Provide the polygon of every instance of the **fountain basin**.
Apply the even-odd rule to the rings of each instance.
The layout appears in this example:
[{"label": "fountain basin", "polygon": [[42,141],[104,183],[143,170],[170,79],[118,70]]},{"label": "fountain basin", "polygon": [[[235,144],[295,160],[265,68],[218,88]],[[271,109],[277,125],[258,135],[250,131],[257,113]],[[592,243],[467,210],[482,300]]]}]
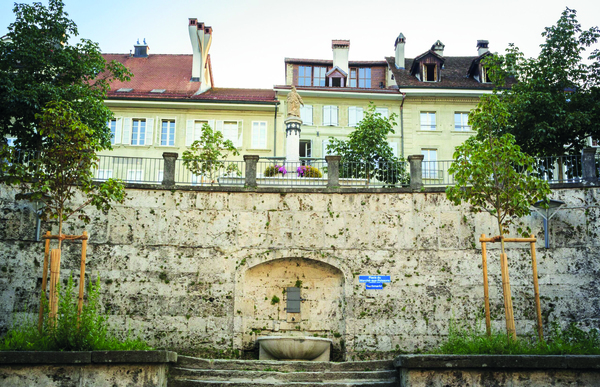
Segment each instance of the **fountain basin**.
[{"label": "fountain basin", "polygon": [[259,360],[277,360],[300,361],[330,361],[330,348],[333,340],[324,338],[310,337],[264,336],[257,339],[259,346]]}]

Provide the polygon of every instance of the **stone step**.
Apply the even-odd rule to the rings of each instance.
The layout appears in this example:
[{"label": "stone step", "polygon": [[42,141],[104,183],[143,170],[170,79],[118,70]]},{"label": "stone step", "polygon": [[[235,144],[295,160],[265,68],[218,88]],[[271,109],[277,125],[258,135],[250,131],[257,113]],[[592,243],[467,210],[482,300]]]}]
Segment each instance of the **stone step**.
[{"label": "stone step", "polygon": [[365,380],[363,381],[393,380],[397,375],[395,370],[365,371],[316,371],[308,372],[300,370],[280,372],[267,368],[263,370],[252,371],[248,370],[229,370],[203,369],[176,367],[172,367],[169,374],[171,378],[191,380],[212,380],[231,381],[242,379],[256,381],[272,380],[292,382],[314,382],[321,383],[327,381],[344,381],[344,382]]},{"label": "stone step", "polygon": [[195,380],[170,380],[168,382],[168,387],[252,387],[287,386],[310,387],[318,386],[327,387],[397,387],[398,383],[396,379],[387,381],[357,381],[339,382],[341,381],[320,383],[310,382],[291,382],[269,381],[250,381],[246,380],[232,381],[209,381],[205,380],[201,381]]},{"label": "stone step", "polygon": [[370,371],[395,370],[392,360],[367,361],[347,362],[321,362],[297,361],[236,360],[205,359],[178,355],[177,367],[203,369],[237,370],[256,371],[261,371],[267,369],[281,372],[285,371],[292,372],[296,370],[300,370],[309,372],[346,371]]}]

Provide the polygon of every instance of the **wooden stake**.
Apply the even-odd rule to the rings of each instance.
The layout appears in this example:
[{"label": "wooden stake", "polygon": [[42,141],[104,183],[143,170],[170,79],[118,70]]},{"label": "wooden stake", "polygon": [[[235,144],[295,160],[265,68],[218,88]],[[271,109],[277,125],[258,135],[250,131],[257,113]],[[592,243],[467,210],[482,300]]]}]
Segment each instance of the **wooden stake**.
[{"label": "wooden stake", "polygon": [[533,275],[534,293],[536,307],[537,317],[537,325],[538,335],[540,342],[544,342],[543,335],[543,329],[542,320],[540,299],[537,268],[536,255],[535,241],[530,243],[531,248],[532,264]]},{"label": "wooden stake", "polygon": [[82,309],[83,297],[84,293],[85,275],[86,252],[87,246],[87,232],[84,230],[83,235],[84,239],[82,241],[82,253],[81,257],[80,278],[79,289],[78,312],[78,325]]},{"label": "wooden stake", "polygon": [[[483,274],[484,296],[485,309],[486,327],[486,332],[488,336],[491,336],[491,319],[490,314],[489,295],[488,280],[487,259],[487,255],[486,242],[482,242],[482,262]],[[482,234],[481,237],[483,239],[485,238],[485,234]]]},{"label": "wooden stake", "polygon": [[50,255],[51,259],[50,266],[51,264],[50,287],[50,311],[49,316],[51,325],[54,326],[58,309],[58,285],[59,281],[60,269],[61,249],[53,249]]},{"label": "wooden stake", "polygon": [[[40,299],[40,303],[38,323],[38,330],[41,334],[43,324],[44,310],[44,304],[46,301],[46,292],[48,272],[48,265],[49,257],[50,239],[45,239],[45,248],[43,268],[42,281],[42,293]],[[50,231],[46,231],[46,236],[50,236]]]},{"label": "wooden stake", "polygon": [[500,255],[502,280],[504,299],[505,310],[506,324],[507,333],[512,339],[516,339],[516,331],[514,321],[512,301],[510,286],[509,275],[507,260],[507,255],[502,253]]}]

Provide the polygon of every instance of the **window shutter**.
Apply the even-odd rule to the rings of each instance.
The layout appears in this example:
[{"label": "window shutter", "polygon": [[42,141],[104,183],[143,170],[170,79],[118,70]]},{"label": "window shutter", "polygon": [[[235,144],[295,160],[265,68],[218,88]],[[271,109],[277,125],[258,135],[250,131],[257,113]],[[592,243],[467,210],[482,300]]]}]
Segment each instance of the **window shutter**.
[{"label": "window shutter", "polygon": [[153,141],[155,142],[157,146],[161,145],[161,141],[162,125],[163,121],[157,116],[155,119],[156,127],[156,131],[155,129]]},{"label": "window shutter", "polygon": [[332,116],[331,119],[331,125],[336,126],[338,126],[338,107],[336,106],[332,106],[331,109]]},{"label": "window shutter", "polygon": [[330,140],[326,139],[322,141],[322,149],[323,147],[322,154],[323,159],[325,156],[330,155],[327,150],[327,146],[329,143],[329,141]]},{"label": "window shutter", "polygon": [[115,144],[121,144],[122,140],[122,136],[123,120],[121,117],[117,117],[119,118],[116,118],[115,139]]},{"label": "window shutter", "polygon": [[152,145],[153,143],[153,137],[154,131],[153,133],[154,125],[154,118],[150,118],[146,120],[145,144],[146,145]]},{"label": "window shutter", "polygon": [[356,113],[357,107],[351,106],[348,109],[348,125],[351,126],[356,126],[357,121],[356,118]]},{"label": "window shutter", "polygon": [[259,142],[260,136],[259,132],[260,130],[260,126],[259,122],[254,122],[253,121],[252,126],[251,137],[252,135],[251,144],[251,148],[256,149],[260,148],[259,147]]},{"label": "window shutter", "polygon": [[194,120],[187,120],[186,123],[186,135],[185,146],[191,146],[194,141]]},{"label": "window shutter", "polygon": [[286,290],[286,313],[300,313],[301,299],[300,288],[294,287],[288,287]]},{"label": "window shutter", "polygon": [[215,126],[216,122],[215,120],[209,120],[208,123],[210,127],[214,130],[215,130]]},{"label": "window shutter", "polygon": [[236,135],[237,140],[236,147],[242,147],[243,143],[243,121],[238,121],[238,126],[237,137]]},{"label": "window shutter", "polygon": [[173,140],[173,145],[175,146],[177,142],[177,119],[173,120],[173,135],[174,133]]},{"label": "window shutter", "polygon": [[306,106],[307,114],[309,121],[308,119],[308,124],[311,125],[313,125],[313,107],[312,105],[307,105],[309,106]]},{"label": "window shutter", "polygon": [[132,118],[126,118],[124,119],[123,130],[123,134],[122,143],[126,145],[130,145],[131,143],[131,134],[132,122]]},{"label": "window shutter", "polygon": [[388,142],[388,143],[390,147],[391,147],[392,151],[394,157],[398,157],[398,144],[396,142],[392,141]]},{"label": "window shutter", "polygon": [[326,126],[331,125],[331,106],[324,106],[323,109],[323,125]]},{"label": "window shutter", "polygon": [[376,113],[380,113],[382,117],[387,118],[388,118],[388,108],[382,107],[384,108],[376,108]]}]

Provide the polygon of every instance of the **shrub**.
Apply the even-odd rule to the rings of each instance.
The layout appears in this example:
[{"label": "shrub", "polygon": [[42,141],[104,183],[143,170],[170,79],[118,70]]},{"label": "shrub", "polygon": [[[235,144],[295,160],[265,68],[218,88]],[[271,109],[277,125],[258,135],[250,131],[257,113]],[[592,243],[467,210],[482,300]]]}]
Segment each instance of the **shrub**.
[{"label": "shrub", "polygon": [[554,355],[600,355],[600,335],[597,329],[586,331],[582,330],[572,323],[565,329],[561,329],[557,323],[553,323],[550,330],[546,334],[546,341],[540,342],[537,338],[537,331],[530,336],[520,337],[516,339],[509,339],[506,333],[494,332],[489,337],[484,332],[474,327],[464,326],[457,326],[451,321],[448,338],[432,353],[447,354],[492,354],[496,355],[509,354]]},{"label": "shrub", "polygon": [[[50,323],[50,319],[46,318],[41,332],[38,331],[37,323],[30,318],[16,322],[13,326],[0,341],[0,350],[59,351],[123,350],[146,350],[151,349],[144,341],[138,338],[131,338],[129,333],[122,339],[116,336],[108,330],[108,315],[100,312],[99,306],[100,284],[100,278],[95,283],[90,281],[87,294],[87,302],[83,305],[79,323],[77,319],[77,313],[78,307],[73,280],[71,276],[63,289],[59,284],[59,304],[58,313],[54,325]],[[43,306],[47,311],[47,303]]]},{"label": "shrub", "polygon": [[265,169],[264,173],[263,173],[265,177],[272,177],[282,173],[284,177],[287,172],[285,166],[273,165],[275,166],[270,166]]},{"label": "shrub", "polygon": [[311,166],[301,166],[297,168],[298,177],[299,177],[321,178],[323,176],[321,172],[318,168]]}]

